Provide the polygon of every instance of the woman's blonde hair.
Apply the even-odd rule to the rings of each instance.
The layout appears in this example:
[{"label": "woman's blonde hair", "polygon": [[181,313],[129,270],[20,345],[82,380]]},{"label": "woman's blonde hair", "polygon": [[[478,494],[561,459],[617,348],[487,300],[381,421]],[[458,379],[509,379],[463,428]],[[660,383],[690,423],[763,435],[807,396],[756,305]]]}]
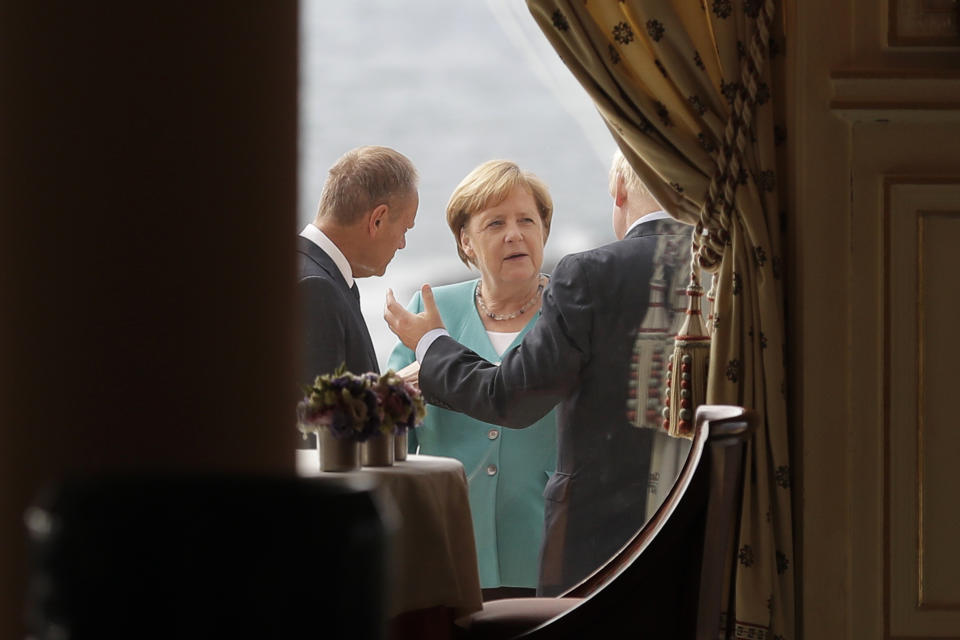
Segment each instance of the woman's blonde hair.
[{"label": "woman's blonde hair", "polygon": [[553,203],[546,184],[532,173],[523,170],[514,162],[502,160],[492,160],[483,163],[471,171],[454,190],[447,204],[446,213],[447,222],[455,238],[459,258],[469,267],[473,261],[465,254],[460,243],[460,233],[474,214],[498,205],[506,199],[515,187],[522,186],[532,195],[544,226],[544,242],[549,233],[553,210]]}]

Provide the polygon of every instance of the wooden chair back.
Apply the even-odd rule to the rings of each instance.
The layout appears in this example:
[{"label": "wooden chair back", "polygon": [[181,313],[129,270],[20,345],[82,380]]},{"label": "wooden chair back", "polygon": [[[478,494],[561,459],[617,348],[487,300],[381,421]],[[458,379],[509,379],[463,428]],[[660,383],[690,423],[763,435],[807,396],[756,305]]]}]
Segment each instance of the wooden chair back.
[{"label": "wooden chair back", "polygon": [[[756,428],[757,414],[741,407],[722,405],[704,405],[697,409],[694,437],[690,452],[677,481],[653,517],[612,559],[559,598],[531,598],[489,602],[482,613],[474,614],[477,624],[466,624],[459,637],[547,639],[595,637],[618,637],[626,628],[633,637],[679,640],[713,640],[721,634],[721,615],[733,596],[733,563],[735,559],[746,445],[751,430]],[[526,630],[517,630],[518,620],[525,620]]]}]

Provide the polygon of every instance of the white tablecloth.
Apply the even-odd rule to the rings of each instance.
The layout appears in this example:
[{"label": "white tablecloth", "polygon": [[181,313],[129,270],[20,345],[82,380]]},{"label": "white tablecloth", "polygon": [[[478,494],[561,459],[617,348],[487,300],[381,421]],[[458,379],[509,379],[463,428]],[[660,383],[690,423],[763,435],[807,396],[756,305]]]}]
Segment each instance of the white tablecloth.
[{"label": "white tablecloth", "polygon": [[358,472],[320,472],[318,454],[315,450],[297,450],[297,474],[326,482],[369,482],[374,485],[388,520],[393,520],[391,576],[387,611],[391,617],[401,613],[439,606],[451,607],[457,617],[482,609],[482,601],[466,478],[462,464],[453,458],[413,455],[391,467],[364,467]]}]

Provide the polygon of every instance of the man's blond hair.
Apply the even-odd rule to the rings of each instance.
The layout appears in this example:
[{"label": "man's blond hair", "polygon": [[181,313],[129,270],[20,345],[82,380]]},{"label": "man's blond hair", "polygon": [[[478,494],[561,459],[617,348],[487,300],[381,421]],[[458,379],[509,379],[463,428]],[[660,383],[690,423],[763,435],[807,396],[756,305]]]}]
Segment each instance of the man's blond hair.
[{"label": "man's blond hair", "polygon": [[545,230],[544,241],[549,234],[553,210],[553,203],[546,184],[532,173],[523,170],[514,162],[503,160],[490,160],[473,169],[454,190],[447,204],[446,213],[447,222],[455,238],[459,258],[469,267],[473,261],[466,255],[460,244],[460,233],[474,214],[498,205],[508,197],[515,187],[520,186],[526,189],[533,197]]},{"label": "man's blond hair", "polygon": [[609,187],[612,195],[615,191],[619,179],[622,179],[627,192],[640,195],[650,195],[646,186],[642,180],[627,160],[619,148],[614,153],[609,174]]},{"label": "man's blond hair", "polygon": [[390,148],[379,146],[364,146],[345,152],[330,169],[322,193],[318,208],[317,219],[331,219],[335,224],[348,225],[355,223],[365,213],[382,204],[390,204],[397,198],[405,198],[413,195],[417,190],[418,174],[412,162],[404,155]]}]

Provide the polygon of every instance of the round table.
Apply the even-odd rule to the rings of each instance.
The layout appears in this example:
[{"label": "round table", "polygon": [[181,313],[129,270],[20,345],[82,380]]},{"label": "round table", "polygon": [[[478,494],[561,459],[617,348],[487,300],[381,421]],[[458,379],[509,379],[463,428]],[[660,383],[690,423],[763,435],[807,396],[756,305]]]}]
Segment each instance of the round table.
[{"label": "round table", "polygon": [[297,470],[299,475],[325,482],[369,483],[373,486],[392,536],[388,602],[388,615],[394,617],[411,612],[441,608],[448,610],[452,617],[459,617],[482,609],[482,601],[467,484],[463,466],[457,459],[413,454],[389,467],[366,467],[354,472],[320,472],[318,453],[314,450],[297,450]]}]

